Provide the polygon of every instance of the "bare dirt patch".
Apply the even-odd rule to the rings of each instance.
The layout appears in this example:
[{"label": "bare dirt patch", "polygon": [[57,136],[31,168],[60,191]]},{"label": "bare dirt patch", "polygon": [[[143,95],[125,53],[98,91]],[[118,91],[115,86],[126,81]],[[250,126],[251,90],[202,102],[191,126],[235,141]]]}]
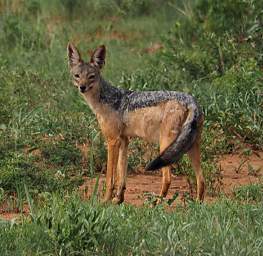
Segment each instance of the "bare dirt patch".
[{"label": "bare dirt patch", "polygon": [[221,171],[223,179],[222,180],[223,184],[222,185],[222,190],[225,194],[230,195],[234,187],[237,187],[254,183],[258,183],[262,181],[263,171],[263,152],[257,152],[249,156],[240,155],[236,154],[232,155],[225,155],[220,158],[219,162],[219,166],[221,166]]},{"label": "bare dirt patch", "polygon": [[[245,156],[240,154],[222,155],[218,161],[218,166],[221,171],[220,172],[221,179],[220,190],[222,192],[227,196],[231,197],[233,189],[239,186],[262,182],[263,172],[263,152],[259,151],[249,156]],[[153,173],[134,174],[128,175],[127,182],[127,186],[125,194],[125,203],[137,206],[142,206],[144,203],[148,193],[153,193],[158,195],[161,187],[161,172]],[[175,203],[179,201],[184,202],[184,193],[191,194],[191,189],[186,176],[178,176],[172,175],[172,181],[167,198],[172,198],[175,193],[179,193],[179,196]],[[84,200],[88,200],[91,196],[94,190],[94,187],[96,183],[96,179],[86,178],[84,184],[79,189]],[[15,218],[19,218],[21,214],[17,209],[11,210],[3,204],[0,208],[0,219],[10,220]],[[99,196],[102,196],[105,180],[105,174],[100,175],[98,187]],[[216,201],[217,197],[213,197],[206,192],[205,201],[206,202]],[[22,214],[28,214],[29,210],[26,206]]]},{"label": "bare dirt patch", "polygon": [[[263,171],[263,152],[256,152],[250,156],[246,156],[237,154],[229,155],[224,155],[218,160],[218,164],[220,171],[220,179],[221,181],[219,190],[227,196],[231,196],[234,188],[237,187],[254,183],[258,183],[262,181]],[[128,175],[125,196],[125,202],[132,205],[140,206],[144,204],[146,197],[142,195],[150,193],[159,194],[162,180],[160,171],[156,173],[149,173]],[[175,193],[179,193],[178,200],[184,201],[184,194],[186,193],[191,195],[192,192],[186,176],[178,176],[172,175],[172,181],[167,198],[172,198]],[[90,197],[94,190],[94,186],[96,182],[96,179],[87,178],[83,185],[79,188],[82,194],[85,199]],[[100,175],[98,189],[100,197],[102,196],[105,180],[105,175]],[[205,201],[208,202],[215,201],[217,198],[206,193]]]},{"label": "bare dirt patch", "polygon": [[28,215],[30,211],[28,205],[24,205],[23,209],[22,211],[16,207],[15,208],[11,208],[5,203],[0,206],[0,219],[7,220],[9,221],[14,219],[18,219],[24,215]]}]

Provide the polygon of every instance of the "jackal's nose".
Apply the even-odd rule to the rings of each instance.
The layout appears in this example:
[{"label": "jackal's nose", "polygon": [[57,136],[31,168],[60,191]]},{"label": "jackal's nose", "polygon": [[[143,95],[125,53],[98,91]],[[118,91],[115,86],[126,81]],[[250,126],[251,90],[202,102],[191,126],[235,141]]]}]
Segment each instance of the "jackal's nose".
[{"label": "jackal's nose", "polygon": [[86,88],[86,86],[85,85],[81,85],[80,88],[80,90],[83,94],[85,92]]}]

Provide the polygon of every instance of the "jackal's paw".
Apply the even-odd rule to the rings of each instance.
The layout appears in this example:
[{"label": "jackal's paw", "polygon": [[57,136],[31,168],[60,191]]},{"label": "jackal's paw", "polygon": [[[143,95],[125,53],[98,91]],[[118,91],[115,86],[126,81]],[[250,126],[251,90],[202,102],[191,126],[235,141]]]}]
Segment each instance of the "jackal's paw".
[{"label": "jackal's paw", "polygon": [[162,198],[157,198],[155,202],[156,206],[157,205],[163,204],[161,203],[165,200]]},{"label": "jackal's paw", "polygon": [[197,203],[202,204],[204,202],[204,198],[198,198],[198,196],[195,200]]},{"label": "jackal's paw", "polygon": [[157,198],[150,203],[150,208],[153,208],[158,205],[162,204],[163,200],[163,198]]},{"label": "jackal's paw", "polygon": [[105,196],[101,201],[102,204],[107,204],[111,202],[111,197],[107,197]]},{"label": "jackal's paw", "polygon": [[120,204],[124,201],[122,199],[118,197],[114,197],[112,200],[112,203],[118,205],[116,204]]}]

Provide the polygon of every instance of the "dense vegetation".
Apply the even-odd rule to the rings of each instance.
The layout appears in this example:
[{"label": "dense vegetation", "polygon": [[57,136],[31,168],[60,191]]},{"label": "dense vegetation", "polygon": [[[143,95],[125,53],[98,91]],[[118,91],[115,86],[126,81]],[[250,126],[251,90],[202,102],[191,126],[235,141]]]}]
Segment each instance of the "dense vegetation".
[{"label": "dense vegetation", "polygon": [[46,198],[45,206],[36,214],[32,214],[32,221],[25,221],[21,224],[15,224],[1,223],[0,238],[0,255],[262,255],[263,224],[262,205],[242,205],[224,200],[209,206],[190,203],[187,209],[178,209],[173,213],[168,213],[160,206],[154,209],[146,208],[137,208],[129,206],[114,206],[104,207],[94,204],[81,202],[78,198],[72,197],[66,201],[62,198],[53,196],[52,198]]},{"label": "dense vegetation", "polygon": [[[103,140],[98,129],[96,119],[72,85],[68,70],[66,55],[66,46],[69,40],[78,45],[87,61],[89,52],[101,43],[107,46],[107,58],[103,76],[116,85],[136,90],[165,89],[189,92],[196,96],[206,115],[203,144],[203,166],[208,186],[208,192],[213,192],[213,178],[217,171],[214,158],[222,153],[263,149],[263,103],[262,99],[263,67],[263,0],[256,0],[207,0],[187,1],[173,0],[169,1],[155,0],[97,0],[92,1],[76,0],[46,0],[10,1],[0,0],[0,202],[13,202],[20,210],[25,201],[32,206],[31,219],[24,219],[21,224],[0,223],[0,255],[80,255],[101,254],[124,255],[130,254],[139,255],[219,255],[260,255],[262,251],[262,206],[256,203],[262,203],[262,186],[250,186],[234,191],[236,200],[245,201],[245,205],[223,200],[212,206],[190,204],[188,208],[179,209],[174,213],[166,213],[161,207],[154,209],[136,209],[130,206],[112,207],[106,208],[90,202],[82,203],[71,194],[83,181],[83,176],[89,176],[104,168],[106,154]],[[145,160],[141,157],[148,149],[143,142],[135,141],[130,147],[129,171],[145,166]],[[192,175],[188,160],[184,158],[181,164],[180,172]],[[87,145],[88,149],[83,154],[83,145]]]}]

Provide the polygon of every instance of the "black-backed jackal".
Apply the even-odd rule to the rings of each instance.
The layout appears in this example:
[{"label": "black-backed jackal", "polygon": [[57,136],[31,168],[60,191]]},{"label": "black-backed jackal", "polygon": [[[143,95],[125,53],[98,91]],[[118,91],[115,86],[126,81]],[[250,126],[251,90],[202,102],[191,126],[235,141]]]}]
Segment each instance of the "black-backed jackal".
[{"label": "black-backed jackal", "polygon": [[[160,155],[146,166],[146,170],[154,170],[161,169],[163,174],[160,196],[165,197],[171,182],[171,171],[169,165],[178,161],[185,152],[190,158],[197,180],[197,199],[202,201],[204,197],[204,180],[200,164],[200,145],[201,133],[203,122],[203,114],[195,100],[192,96],[184,93],[172,91],[132,91],[114,87],[103,79],[101,75],[101,70],[105,62],[106,51],[105,46],[101,46],[96,49],[92,55],[88,63],[84,62],[80,55],[79,51],[71,43],[67,46],[70,70],[73,77],[74,83],[84,97],[87,103],[96,115],[102,132],[107,142],[108,150],[106,181],[106,190],[104,198],[104,202],[112,200],[113,203],[120,203],[124,201],[124,194],[126,185],[127,163],[127,151],[129,138],[136,137],[140,137],[150,142],[159,142],[160,146]],[[114,187],[117,191],[113,196]]]}]

